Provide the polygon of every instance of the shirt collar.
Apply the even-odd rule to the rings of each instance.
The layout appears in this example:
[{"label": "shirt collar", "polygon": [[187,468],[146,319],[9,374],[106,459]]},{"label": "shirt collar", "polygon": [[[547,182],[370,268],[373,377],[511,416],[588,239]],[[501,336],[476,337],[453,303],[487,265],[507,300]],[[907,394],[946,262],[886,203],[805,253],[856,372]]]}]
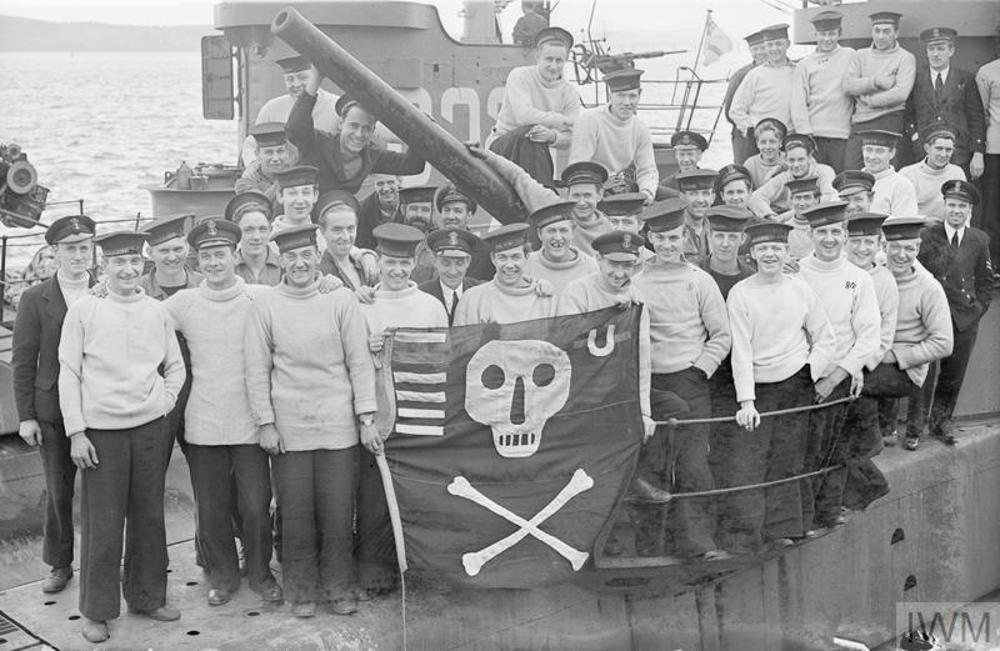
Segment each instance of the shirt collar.
[{"label": "shirt collar", "polygon": [[943,223],[948,242],[950,243],[953,236],[957,233],[960,244],[964,237],[964,232],[966,228],[965,224],[958,229],[953,228],[951,225],[946,222]]},{"label": "shirt collar", "polygon": [[439,282],[441,287],[443,296],[446,300],[450,300],[452,293],[456,294],[458,298],[462,298],[464,286],[463,288],[464,283],[460,284],[455,290],[446,286],[443,281],[439,277]]},{"label": "shirt collar", "polygon": [[942,83],[946,83],[950,72],[950,66],[940,71],[936,71],[930,68],[931,78],[931,82],[934,83],[936,82],[937,75],[940,74],[942,78]]}]

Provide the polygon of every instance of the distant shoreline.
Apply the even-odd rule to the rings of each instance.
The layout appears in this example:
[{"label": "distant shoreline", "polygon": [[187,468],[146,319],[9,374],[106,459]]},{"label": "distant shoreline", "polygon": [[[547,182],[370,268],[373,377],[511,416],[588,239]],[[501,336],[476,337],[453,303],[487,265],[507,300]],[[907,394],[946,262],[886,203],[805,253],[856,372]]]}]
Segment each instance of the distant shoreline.
[{"label": "distant shoreline", "polygon": [[201,37],[218,33],[211,25],[157,26],[130,26],[91,22],[54,22],[4,15],[0,15],[0,53],[81,52],[200,52]]}]

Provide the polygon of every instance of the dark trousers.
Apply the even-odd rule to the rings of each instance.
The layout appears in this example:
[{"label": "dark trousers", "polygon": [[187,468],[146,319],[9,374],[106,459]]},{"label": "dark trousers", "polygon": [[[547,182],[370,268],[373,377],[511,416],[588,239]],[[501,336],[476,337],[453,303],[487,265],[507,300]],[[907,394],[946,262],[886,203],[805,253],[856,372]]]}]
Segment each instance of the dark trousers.
[{"label": "dark trousers", "polygon": [[845,153],[848,140],[840,138],[833,138],[814,136],[817,146],[815,157],[818,163],[825,164],[833,168],[836,173],[842,172],[845,168]]},{"label": "dark trousers", "polygon": [[858,402],[858,408],[863,410],[863,417],[869,417],[873,409],[877,414],[881,435],[889,435],[895,425],[896,402],[900,398],[909,398],[910,415],[907,425],[906,436],[919,437],[925,421],[921,389],[910,380],[908,375],[895,364],[882,363],[866,376],[861,398]]},{"label": "dark trousers", "polygon": [[978,220],[974,219],[973,223],[986,232],[990,238],[990,253],[995,268],[1000,262],[1000,154],[985,154],[984,159],[985,168],[983,174],[977,182],[982,193],[981,212]]},{"label": "dark trousers", "polygon": [[[864,164],[862,153],[862,140],[858,133],[870,130],[885,130],[902,134],[904,125],[904,111],[896,111],[865,122],[852,124],[851,133],[846,144],[844,159],[844,169],[859,170],[863,168]],[[893,167],[898,169],[897,159],[905,144],[901,142],[897,146],[897,156],[893,158],[891,163]]]},{"label": "dark trousers", "polygon": [[[844,506],[854,510],[863,510],[873,501],[888,492],[888,485],[883,474],[871,460],[883,450],[882,435],[879,420],[878,402],[875,398],[862,396],[847,405],[844,429],[847,440],[847,474],[844,486]],[[868,384],[870,372],[865,371],[864,385]]]},{"label": "dark trousers", "polygon": [[[650,444],[659,450],[652,456],[662,455],[663,461],[653,483],[666,487],[673,493],[685,493],[714,489],[714,484],[708,462],[710,428],[707,424],[671,428],[661,426]],[[714,549],[715,513],[713,498],[689,498],[679,497],[671,502],[667,522],[667,527],[673,541],[673,550],[682,555],[699,554]],[[692,367],[675,373],[652,375],[652,389],[673,392],[688,404],[689,411],[684,418],[703,418],[711,416],[711,396],[709,386],[702,372]]]},{"label": "dark trousers", "polygon": [[[269,567],[272,554],[272,537],[269,511],[271,496],[268,459],[267,453],[257,445],[230,445],[208,446],[187,443],[187,456],[198,516],[196,525],[199,544],[205,560],[211,587],[234,591],[239,588],[241,581],[231,513],[237,507],[242,525],[242,540],[247,563],[248,578],[251,589],[259,591],[276,584]],[[231,486],[234,481],[238,490],[235,501]]]},{"label": "dark trousers", "polygon": [[758,153],[752,127],[745,135],[738,129],[734,127],[732,133],[732,140],[733,160],[736,164],[743,165],[748,158]]},{"label": "dark trousers", "polygon": [[[727,474],[718,478],[719,487],[736,487],[781,479],[801,474],[804,466],[807,412],[782,416],[761,418],[761,425],[752,432],[733,428],[728,437]],[[725,524],[718,538],[725,549],[739,553],[756,551],[765,541],[798,536],[803,534],[801,482],[795,481],[760,489],[736,491],[724,495],[719,504],[720,520]],[[812,383],[808,364],[794,375],[780,382],[755,385],[755,407],[761,413],[809,404],[812,397]]]},{"label": "dark trousers", "polygon": [[[930,420],[931,432],[935,433],[943,423],[951,419],[954,411],[977,336],[978,330],[978,323],[963,331],[953,328],[954,334],[954,343],[952,355],[940,360],[937,381],[930,410]],[[927,382],[925,388],[933,383]],[[925,401],[928,393],[924,393]]]},{"label": "dark trousers", "polygon": [[274,456],[272,460],[278,503],[281,509],[282,543],[282,565],[285,595],[293,603],[315,601],[319,599],[332,600],[345,596],[349,589],[352,576],[351,537],[353,518],[354,489],[358,445],[346,449],[287,452]]},{"label": "dark trousers", "polygon": [[548,144],[532,142],[527,135],[534,125],[527,125],[515,129],[499,137],[491,143],[489,149],[515,163],[541,184],[551,186],[554,178],[554,168]]},{"label": "dark trousers", "polygon": [[[165,604],[168,562],[164,518],[164,464],[166,430],[164,417],[126,430],[86,430],[86,434],[95,448],[99,463],[96,468],[82,470],[80,611],[86,618],[102,621],[116,618],[120,613],[119,580],[129,609],[140,611],[153,610]],[[123,529],[124,533],[124,565],[122,569]]]},{"label": "dark trousers", "polygon": [[[848,438],[845,430],[846,404],[840,404],[808,412],[808,426],[806,440],[805,472],[811,472],[832,466],[842,466],[847,463],[848,449]],[[847,468],[842,467],[828,473],[804,480],[802,484],[803,506],[803,521],[807,529],[817,526],[829,526],[835,517],[839,517],[842,504]],[[827,400],[831,401],[846,397],[849,393],[852,380],[848,377],[833,389]]]},{"label": "dark trousers", "polygon": [[358,568],[358,577],[361,588],[380,590],[390,589],[395,584],[396,570],[396,552],[384,490],[375,457],[366,450],[362,449],[359,455],[359,466],[357,508],[357,533],[354,544]]},{"label": "dark trousers", "polygon": [[39,449],[45,475],[46,491],[46,507],[44,525],[43,561],[54,569],[72,566],[74,542],[73,509],[74,485],[77,469],[70,457],[70,441],[67,437],[62,423],[54,423],[39,421],[42,437],[42,444]]}]

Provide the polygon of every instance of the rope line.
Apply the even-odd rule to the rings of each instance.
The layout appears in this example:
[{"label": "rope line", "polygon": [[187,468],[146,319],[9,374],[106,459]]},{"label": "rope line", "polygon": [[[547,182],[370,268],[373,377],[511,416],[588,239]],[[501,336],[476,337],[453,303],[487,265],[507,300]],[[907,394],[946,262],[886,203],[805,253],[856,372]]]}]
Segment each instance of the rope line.
[{"label": "rope line", "polygon": [[[760,413],[761,418],[806,412],[826,408],[855,400],[854,397],[849,396],[826,402]],[[734,422],[736,418],[734,414],[733,416],[687,419],[670,418],[666,420],[658,421],[653,421],[657,425],[662,425],[676,427],[690,425],[711,424],[715,423]]]},{"label": "rope line", "polygon": [[847,466],[841,465],[827,467],[822,469],[785,478],[770,481],[724,488],[671,494],[669,500],[654,500],[642,499],[631,496],[626,497],[625,501],[650,504],[664,504],[677,498],[708,497],[749,490],[756,490],[826,474]]}]

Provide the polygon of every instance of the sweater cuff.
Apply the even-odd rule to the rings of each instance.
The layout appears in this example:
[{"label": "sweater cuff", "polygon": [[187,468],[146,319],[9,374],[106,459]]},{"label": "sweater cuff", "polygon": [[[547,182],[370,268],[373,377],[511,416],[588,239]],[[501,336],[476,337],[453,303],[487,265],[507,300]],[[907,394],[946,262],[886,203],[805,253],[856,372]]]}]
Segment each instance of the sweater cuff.
[{"label": "sweater cuff", "polygon": [[275,419],[273,409],[269,406],[264,409],[252,409],[252,420],[258,427],[275,423]]},{"label": "sweater cuff", "polygon": [[356,398],[354,402],[354,410],[356,415],[360,415],[366,413],[373,413],[377,411],[377,404],[375,400],[371,398]]},{"label": "sweater cuff", "polygon": [[705,355],[702,355],[697,358],[693,364],[693,366],[704,372],[707,378],[711,378],[718,368],[719,363]]},{"label": "sweater cuff", "polygon": [[86,427],[82,414],[73,414],[65,415],[63,417],[64,431],[66,436],[68,437],[72,434],[85,431]]},{"label": "sweater cuff", "polygon": [[899,369],[904,370],[917,365],[912,352],[914,347],[903,345],[898,346],[893,346],[892,350],[896,358],[896,363]]}]

